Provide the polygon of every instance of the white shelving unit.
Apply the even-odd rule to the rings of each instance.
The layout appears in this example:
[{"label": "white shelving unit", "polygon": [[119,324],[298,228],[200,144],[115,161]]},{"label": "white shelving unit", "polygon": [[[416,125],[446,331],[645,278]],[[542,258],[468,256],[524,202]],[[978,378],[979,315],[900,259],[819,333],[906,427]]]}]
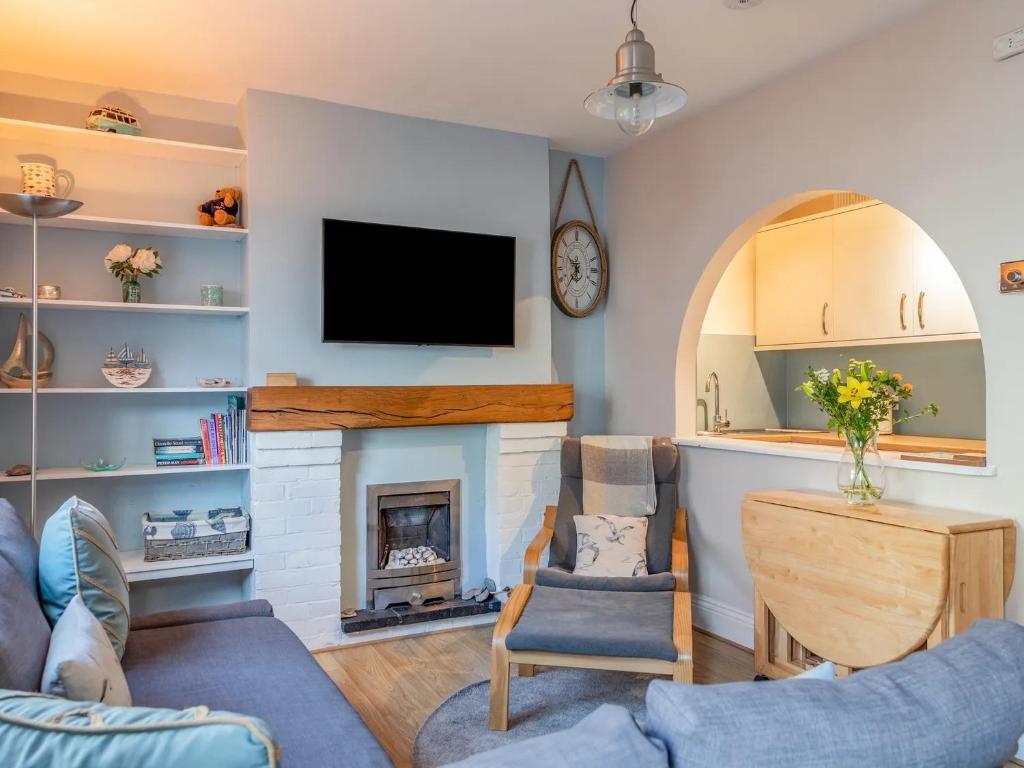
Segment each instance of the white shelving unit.
[{"label": "white shelving unit", "polygon": [[[114,312],[165,314],[243,316],[248,314],[249,307],[212,306],[144,303],[130,304],[119,302],[68,299],[39,299],[40,310]],[[0,309],[7,307],[31,307],[31,299],[0,298]]]},{"label": "white shelving unit", "polygon": [[[225,465],[193,465],[158,467],[154,465],[127,465],[117,470],[105,472],[96,472],[77,467],[40,468],[37,473],[37,480],[41,482],[61,480],[102,480],[126,477],[155,476],[181,474],[203,474],[225,472],[241,472],[250,470],[250,464],[227,464]],[[29,475],[12,477],[0,476],[0,483],[29,482]]]},{"label": "white shelving unit", "polygon": [[251,571],[254,566],[254,559],[251,551],[237,554],[167,561],[145,562],[143,550],[132,550],[119,553],[130,583],[193,576],[231,571]]},{"label": "white shelving unit", "polygon": [[[241,227],[207,227],[196,224],[195,204],[219,186],[245,187],[246,149],[92,131],[77,127],[0,116],[0,141],[14,154],[33,151],[51,155],[76,174],[83,208],[68,216],[40,221],[39,243],[50,244],[50,257],[39,281],[60,284],[68,295],[79,289],[79,297],[38,301],[40,325],[57,346],[56,383],[75,384],[73,360],[83,357],[85,338],[121,339],[125,329],[144,328],[147,352],[153,351],[165,383],[192,383],[225,360],[232,381],[244,381],[247,306],[212,307],[188,304],[152,303],[134,304],[94,299],[99,290],[80,279],[86,268],[81,260],[95,258],[98,270],[102,258],[66,232],[60,237],[52,230],[111,234],[131,242],[137,235],[167,238],[159,247],[166,266],[180,256],[192,271],[166,269],[156,280],[194,281],[208,258],[212,282],[222,282],[241,305],[246,303],[244,280],[248,229]],[[192,576],[190,583],[177,586],[179,604],[203,585],[195,576],[241,573],[240,596],[246,596],[254,561],[251,550],[237,555],[146,563],[140,546],[142,512],[166,510],[179,503],[198,510],[248,504],[248,464],[156,467],[137,451],[150,437],[177,437],[199,434],[198,420],[209,412],[209,396],[223,396],[225,409],[227,396],[246,392],[245,387],[207,388],[189,385],[126,389],[98,386],[55,386],[38,389],[40,414],[50,413],[50,428],[38,432],[39,457],[36,478],[48,504],[77,492],[107,500],[111,508],[101,507],[130,549],[120,552],[132,586]],[[76,447],[89,444],[86,435],[75,433],[78,412],[91,429],[112,425],[101,437],[117,447],[124,440],[131,464],[111,472],[92,472],[76,466],[45,466],[73,461]],[[0,387],[3,423],[23,424],[24,401],[16,395],[30,395],[30,391]],[[31,221],[0,211],[0,230],[20,244]],[[0,250],[0,285],[5,285],[5,265],[24,281],[20,251]],[[14,499],[26,494],[29,476],[10,477],[0,474],[0,488]],[[0,362],[7,353],[11,313],[1,313]],[[0,310],[32,308],[32,299],[0,299]],[[196,358],[181,351],[185,333],[195,334]],[[7,451],[4,467],[15,461],[29,463],[18,446]],[[162,606],[167,592],[162,588],[143,594],[150,609],[155,598]],[[233,580],[219,578],[210,589],[235,589]],[[56,450],[60,440],[71,440],[75,448]],[[103,242],[93,236],[81,236],[82,243]],[[135,430],[127,441],[117,429]],[[53,510],[39,508],[40,522]],[[193,289],[190,283],[180,282],[170,286]],[[169,295],[187,297],[191,293],[180,290]],[[199,324],[186,318],[208,318]],[[91,313],[78,319],[72,312]],[[238,357],[232,357],[236,336]]]},{"label": "white shelving unit", "polygon": [[[248,235],[248,228],[203,226],[198,224],[162,221],[151,221],[127,218],[102,217],[77,214],[71,214],[62,218],[40,221],[40,227],[46,229],[61,229],[183,237],[219,241],[240,241]],[[0,210],[0,223],[30,226],[32,222]]]}]

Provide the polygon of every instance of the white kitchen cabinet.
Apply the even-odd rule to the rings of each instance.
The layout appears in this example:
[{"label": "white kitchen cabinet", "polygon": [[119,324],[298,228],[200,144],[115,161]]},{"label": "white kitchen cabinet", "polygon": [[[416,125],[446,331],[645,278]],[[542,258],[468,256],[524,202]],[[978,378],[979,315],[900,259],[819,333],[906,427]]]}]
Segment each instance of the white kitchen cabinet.
[{"label": "white kitchen cabinet", "polygon": [[793,344],[818,342],[828,339],[833,331],[835,319],[831,301],[833,280],[832,257],[832,217],[824,217],[790,226],[784,226],[758,233],[756,240],[755,273],[755,332],[757,345]]},{"label": "white kitchen cabinet", "polygon": [[927,233],[915,225],[914,230],[913,255],[915,282],[912,323],[916,336],[927,336],[968,333],[977,333],[979,329],[972,305],[959,277],[946,257]]},{"label": "white kitchen cabinet", "polygon": [[833,216],[833,295],[838,321],[834,338],[839,340],[878,339],[913,335],[915,327],[913,316],[914,267],[913,262],[914,225],[908,218],[887,205],[872,205]]},{"label": "white kitchen cabinet", "polygon": [[955,338],[978,338],[978,326],[970,301],[955,270],[933,240],[909,218],[885,204],[872,204],[764,229],[755,236],[755,332],[757,348],[836,346],[853,342],[860,344],[880,344]]}]

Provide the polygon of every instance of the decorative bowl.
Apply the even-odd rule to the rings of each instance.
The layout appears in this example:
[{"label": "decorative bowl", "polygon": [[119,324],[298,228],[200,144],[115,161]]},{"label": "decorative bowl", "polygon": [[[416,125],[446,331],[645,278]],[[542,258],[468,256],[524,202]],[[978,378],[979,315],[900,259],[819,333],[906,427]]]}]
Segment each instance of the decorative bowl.
[{"label": "decorative bowl", "polygon": [[102,373],[108,382],[114,386],[120,388],[137,388],[142,386],[147,383],[151,376],[152,372],[152,368],[140,368],[118,367],[116,368],[101,368]]},{"label": "decorative bowl", "polygon": [[109,472],[121,469],[126,463],[126,458],[122,458],[121,462],[109,463],[101,458],[92,463],[82,463],[82,468],[88,471],[95,472]]}]

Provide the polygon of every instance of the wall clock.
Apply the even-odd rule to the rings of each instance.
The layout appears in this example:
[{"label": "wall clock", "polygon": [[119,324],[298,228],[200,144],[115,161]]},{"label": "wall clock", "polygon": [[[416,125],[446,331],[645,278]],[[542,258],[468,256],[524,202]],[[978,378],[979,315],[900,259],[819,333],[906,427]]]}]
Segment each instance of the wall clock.
[{"label": "wall clock", "polygon": [[[560,310],[570,317],[586,317],[596,310],[605,297],[608,281],[608,260],[604,249],[579,165],[574,157],[567,169],[555,218],[555,228],[552,240],[551,259],[552,295]],[[577,174],[592,223],[576,219],[557,227],[570,176],[574,169]]]}]

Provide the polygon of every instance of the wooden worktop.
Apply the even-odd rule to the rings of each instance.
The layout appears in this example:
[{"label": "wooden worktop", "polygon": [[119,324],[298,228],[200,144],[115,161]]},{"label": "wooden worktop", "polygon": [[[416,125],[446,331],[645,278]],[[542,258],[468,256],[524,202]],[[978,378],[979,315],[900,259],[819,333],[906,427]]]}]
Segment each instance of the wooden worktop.
[{"label": "wooden worktop", "polygon": [[[892,434],[878,436],[878,450],[909,453],[948,452],[982,454],[986,453],[986,441],[974,439],[901,435]],[[721,434],[724,438],[765,442],[803,444],[841,447],[845,446],[845,441],[834,433],[816,432],[786,432],[782,433],[748,434]]]}]

